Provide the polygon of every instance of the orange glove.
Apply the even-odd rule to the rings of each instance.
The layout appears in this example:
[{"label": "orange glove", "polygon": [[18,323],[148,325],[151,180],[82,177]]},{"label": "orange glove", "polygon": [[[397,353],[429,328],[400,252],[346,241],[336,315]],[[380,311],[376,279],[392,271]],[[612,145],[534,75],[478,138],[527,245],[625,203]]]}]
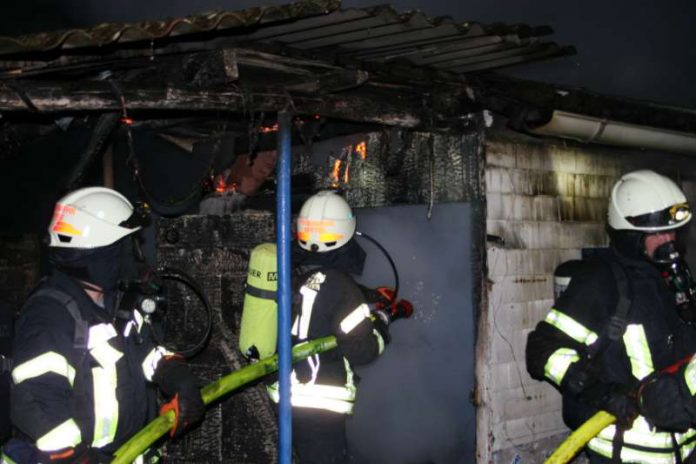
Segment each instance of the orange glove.
[{"label": "orange glove", "polygon": [[170,433],[171,438],[177,437],[181,435],[187,427],[194,423],[199,421],[204,415],[205,411],[205,407],[199,392],[198,391],[184,392],[183,391],[176,394],[169,402],[162,405],[160,409],[160,414],[163,415],[170,411],[174,411],[175,415],[175,423]]}]

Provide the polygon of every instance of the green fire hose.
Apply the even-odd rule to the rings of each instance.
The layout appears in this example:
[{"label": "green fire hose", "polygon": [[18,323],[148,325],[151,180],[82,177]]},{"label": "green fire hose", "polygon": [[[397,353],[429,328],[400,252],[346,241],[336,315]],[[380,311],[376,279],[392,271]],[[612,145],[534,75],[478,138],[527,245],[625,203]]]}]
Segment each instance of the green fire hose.
[{"label": "green fire hose", "polygon": [[[233,372],[202,388],[201,393],[204,403],[207,405],[239,387],[276,371],[278,367],[278,358],[277,354]],[[171,429],[175,422],[175,416],[173,411],[169,411],[165,414],[158,416],[117,450],[112,464],[128,464],[133,462],[135,458],[144,452],[157,440]],[[292,354],[293,363],[307,358],[312,355],[327,351],[337,346],[335,337],[330,336],[298,344],[293,347]]]},{"label": "green fire hose", "polygon": [[604,411],[599,411],[581,426],[572,433],[554,452],[543,464],[566,464],[594,437],[603,429],[615,421],[616,417]]}]

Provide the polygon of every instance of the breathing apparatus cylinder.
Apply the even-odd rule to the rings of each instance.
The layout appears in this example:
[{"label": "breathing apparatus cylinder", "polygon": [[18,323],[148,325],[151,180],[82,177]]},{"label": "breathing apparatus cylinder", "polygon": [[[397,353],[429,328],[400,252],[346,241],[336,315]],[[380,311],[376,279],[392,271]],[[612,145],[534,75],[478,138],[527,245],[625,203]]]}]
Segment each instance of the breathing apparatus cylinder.
[{"label": "breathing apparatus cylinder", "polygon": [[255,360],[267,358],[276,352],[277,334],[277,268],[276,245],[272,243],[262,243],[254,248],[251,253],[248,268],[240,330],[239,350],[250,360]]}]

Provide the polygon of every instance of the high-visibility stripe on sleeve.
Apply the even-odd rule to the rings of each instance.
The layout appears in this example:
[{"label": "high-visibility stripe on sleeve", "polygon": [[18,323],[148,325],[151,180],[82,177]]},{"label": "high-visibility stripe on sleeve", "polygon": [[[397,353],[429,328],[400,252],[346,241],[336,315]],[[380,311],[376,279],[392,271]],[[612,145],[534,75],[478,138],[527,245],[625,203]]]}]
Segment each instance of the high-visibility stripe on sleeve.
[{"label": "high-visibility stripe on sleeve", "polygon": [[145,377],[148,381],[152,381],[153,376],[158,364],[163,357],[174,354],[173,353],[161,346],[157,346],[150,351],[143,362],[142,365],[143,372]]},{"label": "high-visibility stripe on sleeve", "polygon": [[80,430],[76,423],[73,419],[69,419],[56,427],[41,437],[37,439],[36,444],[37,448],[43,451],[53,451],[78,445],[82,440]]},{"label": "high-visibility stripe on sleeve", "polygon": [[568,348],[559,348],[549,357],[545,365],[545,376],[557,385],[560,385],[568,369],[572,363],[577,361],[580,359],[578,354],[575,350]]},{"label": "high-visibility stripe on sleeve", "polygon": [[384,350],[385,346],[385,343],[383,338],[381,334],[375,329],[373,329],[373,333],[377,340],[378,346],[378,354],[382,354]]},{"label": "high-visibility stripe on sleeve", "polygon": [[13,382],[17,385],[28,379],[35,378],[50,372],[60,375],[66,378],[71,386],[73,386],[75,375],[75,369],[70,365],[65,357],[55,352],[51,351],[42,354],[15,367],[12,371]]},{"label": "high-visibility stripe on sleeve", "polygon": [[555,309],[551,309],[544,321],[557,328],[578,342],[589,346],[595,342],[598,338],[598,335],[567,315]]},{"label": "high-visibility stripe on sleeve", "polygon": [[628,324],[623,335],[623,340],[631,363],[632,373],[637,379],[641,380],[654,371],[653,363],[649,347],[644,329],[641,324]]},{"label": "high-visibility stripe on sleeve", "polygon": [[364,320],[370,316],[370,312],[369,308],[367,304],[363,303],[356,308],[349,314],[340,322],[340,328],[343,333],[347,334],[351,332],[354,328]]},{"label": "high-visibility stripe on sleeve", "polygon": [[16,462],[6,455],[3,452],[0,458],[0,464],[17,464]]},{"label": "high-visibility stripe on sleeve", "polygon": [[696,395],[696,356],[693,356],[687,365],[685,369],[684,376],[685,374],[685,380],[691,394],[692,395]]}]

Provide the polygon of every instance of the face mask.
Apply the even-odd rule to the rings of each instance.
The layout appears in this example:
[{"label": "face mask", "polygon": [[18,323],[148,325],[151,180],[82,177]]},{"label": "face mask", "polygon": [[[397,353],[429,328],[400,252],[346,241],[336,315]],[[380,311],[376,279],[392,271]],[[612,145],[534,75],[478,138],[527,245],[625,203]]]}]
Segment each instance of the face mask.
[{"label": "face mask", "polygon": [[667,285],[674,295],[677,308],[679,315],[685,322],[692,323],[696,323],[696,284],[693,279],[689,268],[686,262],[682,258],[677,258],[668,265],[662,272],[664,278]]},{"label": "face mask", "polygon": [[666,264],[675,262],[680,259],[680,254],[677,248],[677,245],[675,241],[671,241],[663,244],[657,247],[654,252],[652,257],[648,259],[656,263]]},{"label": "face mask", "polygon": [[120,266],[121,240],[114,244],[89,250],[81,249],[59,248],[51,249],[50,262],[61,271],[78,279],[100,287],[105,291],[111,291],[117,288],[120,275]]}]

